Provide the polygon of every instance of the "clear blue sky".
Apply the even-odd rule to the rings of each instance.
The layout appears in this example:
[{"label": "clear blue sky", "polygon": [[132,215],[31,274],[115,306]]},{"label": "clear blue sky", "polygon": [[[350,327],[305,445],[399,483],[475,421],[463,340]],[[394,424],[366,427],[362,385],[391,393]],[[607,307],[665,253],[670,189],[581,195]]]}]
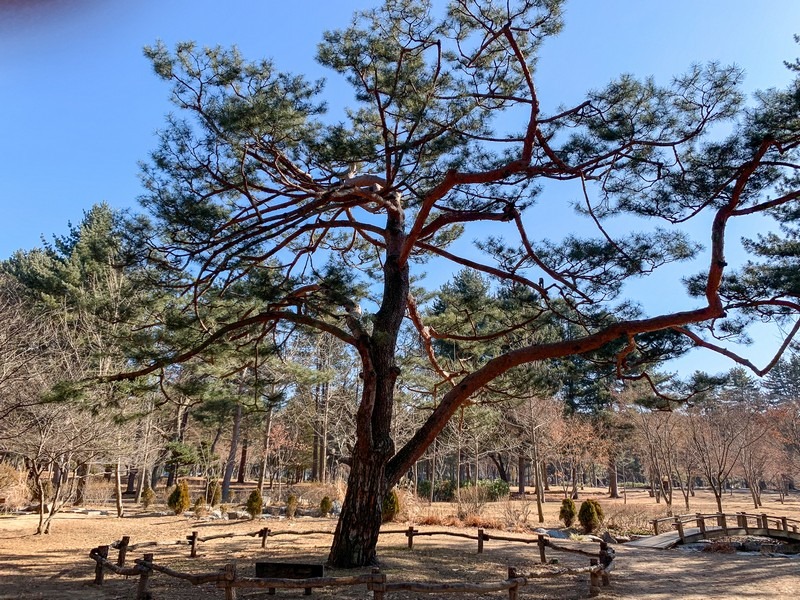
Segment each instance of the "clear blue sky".
[{"label": "clear blue sky", "polygon": [[[65,233],[68,221],[77,222],[92,204],[103,201],[120,208],[135,208],[139,187],[137,161],[146,159],[155,142],[154,134],[170,109],[167,86],[155,78],[142,54],[142,47],[162,38],[168,45],[192,39],[203,45],[237,45],[247,58],[272,57],[279,68],[307,74],[314,78],[328,75],[312,60],[322,31],[347,25],[353,10],[375,5],[371,0],[126,0],[0,0],[0,207],[0,260],[17,250],[38,246],[40,238]],[[792,36],[800,30],[800,0],[573,0],[567,4],[566,30],[546,46],[539,64],[539,88],[545,108],[580,101],[586,89],[598,88],[623,71],[665,82],[694,62],[716,61],[738,64],[746,70],[748,90],[784,85],[791,77],[781,63],[800,55]],[[331,80],[332,104],[345,103],[350,93],[339,81]]]}]

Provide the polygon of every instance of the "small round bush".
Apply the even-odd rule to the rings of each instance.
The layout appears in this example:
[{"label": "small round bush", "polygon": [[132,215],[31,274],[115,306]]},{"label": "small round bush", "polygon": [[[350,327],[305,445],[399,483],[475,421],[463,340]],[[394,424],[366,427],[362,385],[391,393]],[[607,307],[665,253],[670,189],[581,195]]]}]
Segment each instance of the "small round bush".
[{"label": "small round bush", "polygon": [[382,523],[393,521],[400,511],[400,499],[396,489],[392,489],[384,498],[382,506]]},{"label": "small round bush", "polygon": [[155,493],[152,488],[148,485],[143,488],[141,494],[140,498],[140,502],[143,508],[147,509],[152,504],[155,499]]},{"label": "small round bush", "polygon": [[262,513],[263,504],[263,500],[259,489],[255,488],[250,494],[246,502],[246,510],[251,517],[252,520]]},{"label": "small round bush", "polygon": [[298,499],[294,494],[290,494],[287,498],[286,507],[286,517],[290,519],[294,518],[297,510],[298,504]]},{"label": "small round bush", "polygon": [[586,499],[581,505],[578,515],[578,519],[584,529],[585,533],[590,533],[598,528],[602,522],[604,515],[602,508],[597,500],[591,499]]},{"label": "small round bush", "polygon": [[175,487],[168,498],[168,507],[174,511],[177,516],[185,511],[191,506],[190,495],[187,482],[182,479]]},{"label": "small round bush", "polygon": [[574,501],[570,498],[561,499],[562,501],[559,513],[559,519],[564,523],[565,527],[571,527],[575,521],[577,510]]},{"label": "small round bush", "polygon": [[324,517],[329,515],[332,509],[333,505],[332,501],[330,497],[326,495],[321,499],[319,509],[320,515]]}]

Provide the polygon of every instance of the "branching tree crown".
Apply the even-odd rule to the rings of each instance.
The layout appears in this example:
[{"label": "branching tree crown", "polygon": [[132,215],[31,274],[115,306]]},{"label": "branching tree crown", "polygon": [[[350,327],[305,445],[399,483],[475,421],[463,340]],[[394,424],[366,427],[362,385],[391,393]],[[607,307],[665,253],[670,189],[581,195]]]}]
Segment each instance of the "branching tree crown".
[{"label": "branching tree crown", "polygon": [[[648,377],[639,367],[648,356],[669,356],[694,345],[729,354],[714,338],[740,335],[751,320],[794,319],[798,311],[796,282],[797,206],[798,84],[759,95],[754,106],[744,108],[740,70],[715,64],[694,67],[665,86],[626,75],[587,95],[583,102],[547,114],[540,108],[535,69],[538,47],[561,28],[561,0],[451,0],[439,17],[427,0],[387,0],[381,7],[357,14],[348,28],[324,34],[317,60],[344,76],[355,91],[355,102],[341,123],[326,121],[323,84],[279,71],[271,61],[246,62],[237,51],[180,44],[172,52],[160,43],[145,50],[159,76],[172,83],[172,99],[180,112],[170,117],[143,175],[147,190],[142,202],[152,217],[139,223],[166,283],[185,289],[188,313],[198,314],[193,345],[168,349],[162,358],[120,377],[134,377],[198,355],[219,342],[283,338],[302,326],[326,332],[350,345],[361,360],[363,381],[348,491],[331,552],[331,563],[344,567],[373,561],[382,500],[464,402],[495,379],[520,365],[612,349],[618,377]],[[454,373],[438,363],[435,343],[464,332],[431,327],[411,285],[412,270],[427,262],[434,268],[468,269],[526,292],[530,308],[481,328],[482,336],[526,331],[521,343],[489,358],[467,373]],[[414,329],[425,353],[448,388],[427,420],[402,448],[395,448],[391,431],[398,340],[406,324]],[[655,273],[665,264],[692,259],[707,242],[707,265],[688,284],[697,301],[694,309],[657,314],[619,296],[626,281]],[[566,205],[566,218],[583,219],[596,230],[594,236],[550,240],[546,228],[526,215],[537,202],[554,207],[563,201],[541,182],[573,182],[585,195],[578,213]],[[731,271],[725,257],[726,231],[730,220],[768,214],[784,226],[747,244],[754,257],[738,274]],[[489,222],[503,231],[468,255],[453,249],[452,241]],[[708,239],[691,240],[684,223],[711,215]],[[226,303],[226,318],[205,326],[200,318],[211,303]],[[619,235],[609,223],[619,216],[633,217],[636,226]],[[557,339],[535,333],[556,323],[570,335]],[[710,134],[722,129],[733,132],[721,141]],[[731,357],[757,371],[744,357]]]}]

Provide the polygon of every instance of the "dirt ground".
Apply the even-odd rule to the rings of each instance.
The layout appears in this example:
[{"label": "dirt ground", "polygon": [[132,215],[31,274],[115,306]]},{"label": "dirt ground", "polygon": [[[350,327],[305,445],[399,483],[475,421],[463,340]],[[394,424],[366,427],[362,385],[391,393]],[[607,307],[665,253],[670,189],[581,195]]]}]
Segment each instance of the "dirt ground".
[{"label": "dirt ground", "polygon": [[[249,521],[201,521],[191,518],[130,509],[123,520],[91,510],[90,514],[66,513],[58,516],[49,535],[35,536],[36,515],[0,516],[0,599],[134,599],[137,580],[108,573],[103,587],[94,585],[94,563],[89,557],[90,549],[130,535],[132,544],[158,540],[159,545],[130,551],[129,561],[152,551],[155,562],[185,573],[215,573],[229,563],[235,563],[240,574],[253,577],[255,561],[266,558],[321,563],[326,559],[331,535],[320,534],[296,536],[289,534],[270,537],[265,550],[260,547],[260,538],[241,536],[200,543],[198,558],[191,559],[185,537],[196,530],[201,537],[219,533],[250,533],[267,526],[273,531],[334,531],[334,519],[300,518],[290,521],[275,517]],[[800,558],[636,549],[619,544],[610,587],[603,588],[602,597],[653,600],[672,598],[797,598],[800,594]],[[403,533],[381,535],[378,551],[381,568],[389,581],[460,582],[493,582],[505,579],[509,565],[524,574],[541,573],[537,546],[493,540],[486,541],[483,554],[477,554],[477,541],[447,536],[416,537],[411,551]],[[601,500],[608,520],[643,522],[665,511],[642,491],[628,493],[626,500],[608,500],[596,489],[593,495]],[[566,575],[550,579],[538,579],[520,590],[520,598],[586,598],[589,594],[588,575]],[[155,599],[196,600],[224,598],[224,591],[211,586],[197,586],[157,573],[152,578],[149,587]],[[759,512],[800,518],[800,496],[792,496],[782,505],[770,497]],[[313,590],[314,598],[370,598],[364,586]],[[444,516],[455,511],[454,505],[422,505],[413,509],[409,517],[418,521],[435,513]],[[556,558],[560,567],[587,566],[586,556],[547,550],[548,559]],[[737,493],[725,498],[725,512],[754,511],[746,493]],[[519,503],[489,506],[499,523],[512,512],[524,512],[532,507]],[[715,512],[711,497],[699,492],[690,511]],[[445,527],[441,525],[414,525],[421,531],[459,531],[475,535],[476,527]],[[548,502],[545,526],[556,527],[558,502]],[[431,594],[392,592],[386,599],[436,598]],[[597,543],[565,540],[558,543],[595,552]],[[239,598],[268,598],[266,591],[239,590]],[[460,595],[453,598],[503,598],[503,592]],[[276,598],[300,598],[303,590],[278,590]],[[501,535],[531,539],[532,535],[519,529],[502,531]],[[385,532],[405,529],[411,522],[387,523]],[[351,575],[350,571],[326,569],[326,576]],[[112,548],[110,558],[118,556]]]}]

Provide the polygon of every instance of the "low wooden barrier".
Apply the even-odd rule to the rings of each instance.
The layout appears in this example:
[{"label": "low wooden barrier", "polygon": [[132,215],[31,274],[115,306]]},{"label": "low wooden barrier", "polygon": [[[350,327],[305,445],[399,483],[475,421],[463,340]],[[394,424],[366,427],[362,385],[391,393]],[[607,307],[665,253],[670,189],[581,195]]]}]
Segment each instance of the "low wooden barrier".
[{"label": "low wooden barrier", "polygon": [[[143,559],[136,559],[133,567],[125,567],[127,554],[134,549],[164,544],[157,542],[147,542],[130,545],[130,536],[125,536],[113,545],[120,552],[115,563],[108,558],[111,545],[100,546],[90,551],[90,558],[95,561],[95,584],[102,585],[106,570],[125,576],[139,576],[136,599],[145,600],[150,597],[147,591],[149,579],[154,571],[198,585],[212,583],[225,590],[225,600],[236,600],[236,589],[275,588],[304,589],[341,586],[366,585],[375,600],[382,600],[388,592],[408,591],[434,594],[451,593],[479,593],[507,591],[511,600],[517,600],[519,587],[530,584],[528,579],[548,578],[564,575],[589,574],[590,595],[598,595],[602,586],[609,585],[609,574],[613,567],[614,551],[601,541],[599,553],[559,545],[540,533],[534,539],[487,534],[480,528],[477,535],[458,532],[442,531],[422,532],[410,527],[406,530],[380,532],[384,534],[404,534],[408,536],[409,548],[413,548],[413,537],[443,535],[478,540],[478,553],[483,552],[483,541],[498,540],[538,545],[541,564],[547,564],[545,548],[591,557],[589,566],[584,568],[555,567],[547,571],[524,575],[509,567],[508,578],[499,582],[479,583],[449,583],[387,582],[385,574],[376,569],[369,574],[346,577],[312,577],[301,579],[294,577],[242,577],[237,575],[235,565],[226,565],[221,572],[198,574],[181,573],[153,562],[153,554],[144,554]],[[191,556],[195,558],[197,542],[242,536],[261,537],[263,548],[267,538],[273,535],[293,534],[298,535],[333,533],[326,531],[297,532],[293,531],[273,532],[265,528],[255,532],[242,534],[223,534],[201,537],[195,532],[185,538],[191,547]],[[173,544],[186,543],[179,540]]]},{"label": "low wooden barrier", "polygon": [[708,526],[707,521],[727,534],[729,528],[744,529],[747,533],[751,529],[770,529],[770,524],[774,525],[773,529],[790,533],[797,534],[800,520],[789,518],[785,516],[768,515],[764,513],[758,514],[751,514],[742,512],[732,514],[722,513],[711,513],[707,514],[699,513],[680,515],[651,520],[654,535],[659,535],[665,526],[677,530],[681,542],[685,540],[684,529],[686,525],[696,526],[704,537]]}]

